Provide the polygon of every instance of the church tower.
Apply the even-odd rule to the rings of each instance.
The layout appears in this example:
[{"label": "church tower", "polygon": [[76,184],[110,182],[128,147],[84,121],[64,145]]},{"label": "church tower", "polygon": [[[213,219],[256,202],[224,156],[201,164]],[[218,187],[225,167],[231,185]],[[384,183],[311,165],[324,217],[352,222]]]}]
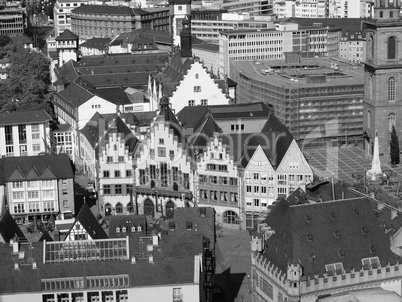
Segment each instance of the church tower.
[{"label": "church tower", "polygon": [[363,132],[366,156],[372,156],[376,131],[378,132],[379,144],[379,155],[382,159],[384,163],[390,163],[390,157],[389,145],[391,129],[394,124],[399,138],[402,139],[402,61],[402,19],[399,13],[400,9],[400,0],[375,0],[372,13],[371,18],[364,20],[364,26],[366,30],[366,56],[364,64],[365,80],[365,90],[363,112],[364,120],[363,125],[364,131]]},{"label": "church tower", "polygon": [[180,46],[180,35],[182,30],[183,20],[185,19],[189,20],[191,28],[191,0],[169,0],[170,27],[170,29],[173,39],[173,47]]}]

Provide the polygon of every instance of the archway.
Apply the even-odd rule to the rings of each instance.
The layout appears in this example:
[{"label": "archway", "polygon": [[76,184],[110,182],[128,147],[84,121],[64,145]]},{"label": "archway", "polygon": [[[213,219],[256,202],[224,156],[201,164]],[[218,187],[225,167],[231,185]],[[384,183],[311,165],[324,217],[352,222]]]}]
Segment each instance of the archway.
[{"label": "archway", "polygon": [[166,204],[165,206],[166,210],[166,216],[169,220],[170,219],[174,218],[174,212],[175,206],[174,201],[173,203],[170,199]]},{"label": "archway", "polygon": [[150,216],[154,217],[154,213],[155,211],[153,202],[148,197],[144,202],[144,214],[147,215],[152,215]]},{"label": "archway", "polygon": [[120,202],[116,204],[116,213],[119,214],[123,213],[123,207],[121,203]]},{"label": "archway", "polygon": [[108,202],[105,206],[105,214],[106,216],[110,216],[112,213],[112,208],[110,204]]}]

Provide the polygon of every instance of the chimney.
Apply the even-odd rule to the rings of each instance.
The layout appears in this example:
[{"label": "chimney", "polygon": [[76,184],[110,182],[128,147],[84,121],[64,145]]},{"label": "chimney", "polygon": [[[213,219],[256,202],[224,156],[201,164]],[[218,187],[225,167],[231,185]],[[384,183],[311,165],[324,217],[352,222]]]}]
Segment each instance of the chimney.
[{"label": "chimney", "polygon": [[183,28],[180,34],[180,46],[181,44],[180,57],[183,58],[191,58],[192,56],[192,36],[191,32],[190,23],[188,19],[187,18],[183,20]]}]

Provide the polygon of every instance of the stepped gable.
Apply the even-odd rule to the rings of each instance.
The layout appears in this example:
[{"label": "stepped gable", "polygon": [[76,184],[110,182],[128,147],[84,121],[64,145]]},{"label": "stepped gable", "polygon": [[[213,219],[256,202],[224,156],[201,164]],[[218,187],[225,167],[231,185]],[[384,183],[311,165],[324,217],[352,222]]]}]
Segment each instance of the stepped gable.
[{"label": "stepped gable", "polygon": [[134,152],[136,147],[139,143],[138,139],[136,137],[126,124],[120,117],[116,115],[114,119],[108,124],[108,128],[107,132],[104,137],[105,137],[105,141],[109,141],[109,134],[112,133],[117,133],[121,135],[122,135],[125,140],[125,145],[128,149],[129,152]]},{"label": "stepped gable", "polygon": [[362,258],[378,257],[382,265],[402,260],[399,256],[393,254],[389,246],[389,237],[384,235],[384,231],[379,225],[371,208],[369,201],[365,198],[354,198],[314,204],[291,205],[285,200],[281,200],[277,207],[273,209],[264,222],[276,232],[265,241],[265,249],[262,256],[282,270],[282,273],[286,273],[289,264],[301,264],[304,276],[322,275],[326,272],[325,265],[341,262],[345,271],[349,272],[353,269],[357,271],[362,269]]},{"label": "stepped gable", "polygon": [[174,136],[176,136],[178,140],[178,142],[182,142],[182,139],[184,142],[185,137],[183,137],[182,129],[183,131],[183,129],[176,117],[170,108],[168,98],[164,96],[165,97],[162,97],[159,104],[160,108],[157,118],[160,117],[166,122],[168,122],[169,126],[170,129],[173,130]]},{"label": "stepped gable", "polygon": [[[57,155],[53,154],[48,155],[31,156],[17,157],[8,157],[1,159],[3,165],[4,177],[5,181],[10,181],[14,180],[13,175],[15,171],[19,171],[18,175],[22,176],[26,181],[29,173],[33,170],[37,172],[38,176],[36,176],[35,180],[41,177],[43,173],[49,171],[53,174],[55,178],[60,179],[67,179],[74,178],[74,170],[73,165],[68,155],[62,154]],[[46,180],[53,177],[46,175]],[[20,176],[17,180],[21,180]]]},{"label": "stepped gable", "polygon": [[2,217],[0,217],[0,234],[2,238],[2,241],[0,237],[0,242],[3,241],[8,244],[12,239],[16,239],[20,242],[25,242],[28,240],[27,239],[7,209]]},{"label": "stepped gable", "polygon": [[71,228],[68,233],[69,233],[74,229],[77,222],[79,222],[86,231],[91,238],[94,239],[107,239],[108,237],[96,218],[86,203],[84,202]]},{"label": "stepped gable", "polygon": [[189,154],[193,159],[195,155],[196,157],[196,153],[203,152],[203,150],[214,136],[214,134],[218,133],[222,133],[222,129],[219,126],[215,121],[212,116],[209,116],[194,133],[190,136],[188,144],[192,147],[188,149]]}]

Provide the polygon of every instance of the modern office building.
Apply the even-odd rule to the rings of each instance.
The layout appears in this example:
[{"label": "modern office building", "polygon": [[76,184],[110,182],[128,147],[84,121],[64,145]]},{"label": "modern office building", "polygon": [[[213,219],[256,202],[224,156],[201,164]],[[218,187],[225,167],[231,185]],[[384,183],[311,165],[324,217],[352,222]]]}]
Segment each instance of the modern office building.
[{"label": "modern office building", "polygon": [[72,10],[84,4],[89,4],[89,1],[81,0],[57,0],[54,5],[53,13],[54,15],[54,36],[57,37],[66,29],[71,30],[71,19],[70,15]]},{"label": "modern office building", "polygon": [[6,2],[0,9],[0,34],[11,36],[19,35],[24,33],[25,28],[27,27],[26,20],[26,8],[23,8],[19,2]]},{"label": "modern office building", "polygon": [[329,58],[309,59],[303,59],[297,54],[290,54],[285,61],[232,62],[231,78],[238,83],[237,96],[237,103],[252,102],[264,102],[272,106],[276,115],[282,123],[286,125],[296,140],[306,147],[312,145],[324,146],[326,144],[362,144],[364,79],[363,70],[351,64],[342,63]]},{"label": "modern office building", "polygon": [[0,113],[0,156],[30,156],[37,155],[42,152],[50,152],[52,139],[51,138],[51,131],[49,123],[52,119],[44,110],[40,111],[24,112]]}]

